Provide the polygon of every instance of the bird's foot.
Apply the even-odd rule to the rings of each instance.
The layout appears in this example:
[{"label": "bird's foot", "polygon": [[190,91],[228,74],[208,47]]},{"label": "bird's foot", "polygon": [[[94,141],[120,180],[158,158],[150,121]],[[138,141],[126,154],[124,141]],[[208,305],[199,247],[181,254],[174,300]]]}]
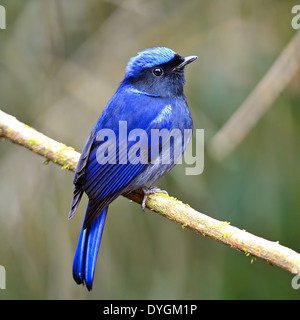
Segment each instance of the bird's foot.
[{"label": "bird's foot", "polygon": [[144,187],[143,186],[142,190],[144,194],[143,200],[142,203],[142,210],[145,211],[146,206],[146,202],[147,198],[150,194],[159,193],[163,193],[167,195],[168,195],[167,191],[159,189],[159,188],[154,186],[152,187],[148,187],[150,188]]}]

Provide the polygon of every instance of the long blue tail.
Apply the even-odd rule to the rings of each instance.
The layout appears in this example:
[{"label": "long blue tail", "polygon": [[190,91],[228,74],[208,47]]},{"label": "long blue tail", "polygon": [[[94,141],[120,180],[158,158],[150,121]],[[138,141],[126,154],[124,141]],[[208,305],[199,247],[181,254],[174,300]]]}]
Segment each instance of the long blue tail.
[{"label": "long blue tail", "polygon": [[79,238],[73,264],[73,277],[77,284],[86,284],[88,291],[92,290],[93,280],[96,262],[101,239],[106,217],[108,209],[107,206],[98,217],[94,220],[90,226],[86,228],[87,229],[82,228]]}]

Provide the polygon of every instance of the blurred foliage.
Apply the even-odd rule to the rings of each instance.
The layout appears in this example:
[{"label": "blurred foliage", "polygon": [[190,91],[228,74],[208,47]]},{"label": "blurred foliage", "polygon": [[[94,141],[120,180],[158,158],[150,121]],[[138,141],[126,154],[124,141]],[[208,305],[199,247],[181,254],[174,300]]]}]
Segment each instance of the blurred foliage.
[{"label": "blurred foliage", "polygon": [[[291,9],[296,1],[270,0],[255,1],[187,0],[126,0],[88,1],[46,0],[3,0],[7,15],[7,30],[0,30],[0,108],[43,133],[80,151],[92,127],[121,80],[128,60],[142,49],[155,46],[167,46],[183,55],[198,55],[199,59],[188,68],[186,92],[196,128],[204,128],[206,143],[213,136],[239,106],[270,67],[295,32],[291,26]],[[85,198],[73,220],[68,221],[67,216],[72,194],[72,173],[60,170],[55,164],[44,165],[41,157],[8,142],[2,142],[0,146],[0,264],[5,266],[7,275],[6,290],[0,290],[0,299],[258,299],[299,299],[300,291],[291,289],[292,275],[200,236],[152,213],[144,213],[139,206],[121,197],[110,206],[97,264],[93,291],[89,294],[85,288],[77,286],[72,279],[72,263],[86,203]],[[158,184],[175,196],[201,212],[273,241],[278,242],[300,252],[300,204],[299,197],[300,175],[299,167],[300,149],[300,109],[299,78],[296,78],[238,148],[222,162],[215,162],[206,152],[204,173],[199,176],[184,176],[184,166],[178,166]]]}]

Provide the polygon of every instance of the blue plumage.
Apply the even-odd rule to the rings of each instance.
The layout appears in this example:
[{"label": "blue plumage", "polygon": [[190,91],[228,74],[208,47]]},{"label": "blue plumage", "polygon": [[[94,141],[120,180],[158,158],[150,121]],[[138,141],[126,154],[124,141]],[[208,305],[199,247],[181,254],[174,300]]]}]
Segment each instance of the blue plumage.
[{"label": "blue plumage", "polygon": [[[155,151],[152,133],[153,129],[166,129],[170,131],[175,129],[183,135],[185,129],[192,129],[192,119],[183,93],[184,79],[184,67],[198,57],[193,56],[184,58],[168,48],[160,47],[142,51],[135,57],[131,58],[127,66],[125,76],[118,89],[105,108],[93,129],[82,151],[73,180],[74,188],[69,218],[73,216],[84,192],[88,195],[89,201],[73,264],[73,277],[78,284],[85,283],[89,291],[92,289],[93,278],[97,256],[105,220],[109,204],[120,195],[152,184],[171,170],[182,154],[191,137],[191,132],[183,138],[170,140],[170,148],[175,150],[177,145],[181,147],[179,156],[170,151],[171,157],[169,163],[158,161],[150,162],[155,158],[162,157],[162,147],[166,139],[164,135],[159,142],[159,148]],[[121,122],[126,124],[127,133],[126,140],[127,145],[122,143],[118,144],[122,136],[120,126]],[[102,139],[101,133],[103,129],[108,130],[114,134],[115,140]],[[138,140],[132,140],[136,129],[142,129],[144,133]],[[137,142],[144,146],[137,151],[133,148]],[[101,153],[102,148],[108,148],[106,152]],[[108,151],[114,147],[114,154]],[[111,141],[116,143],[115,147]],[[145,159],[150,161],[140,161]]]},{"label": "blue plumage", "polygon": [[130,59],[126,68],[126,77],[133,77],[140,74],[143,70],[147,68],[151,68],[159,65],[167,63],[175,57],[176,53],[172,50],[168,48],[162,47],[155,47],[157,48],[146,49],[143,51],[138,53],[138,55]]},{"label": "blue plumage", "polygon": [[87,287],[89,291],[92,289],[93,279],[96,262],[98,251],[100,244],[108,207],[106,207],[94,221],[86,228],[82,228],[78,243],[77,249],[75,255],[73,265],[73,276],[75,281],[79,284],[85,282]]}]

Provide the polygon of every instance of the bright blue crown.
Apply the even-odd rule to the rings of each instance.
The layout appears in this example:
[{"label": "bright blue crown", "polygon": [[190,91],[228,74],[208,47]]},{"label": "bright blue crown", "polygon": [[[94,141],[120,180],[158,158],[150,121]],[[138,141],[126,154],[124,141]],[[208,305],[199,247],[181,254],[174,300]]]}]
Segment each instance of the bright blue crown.
[{"label": "bright blue crown", "polygon": [[154,48],[149,48],[139,52],[137,56],[133,57],[130,59],[126,68],[126,75],[130,77],[139,74],[143,69],[152,67],[166,63],[170,61],[175,57],[176,53],[172,50],[168,48],[164,47],[156,47]]}]

